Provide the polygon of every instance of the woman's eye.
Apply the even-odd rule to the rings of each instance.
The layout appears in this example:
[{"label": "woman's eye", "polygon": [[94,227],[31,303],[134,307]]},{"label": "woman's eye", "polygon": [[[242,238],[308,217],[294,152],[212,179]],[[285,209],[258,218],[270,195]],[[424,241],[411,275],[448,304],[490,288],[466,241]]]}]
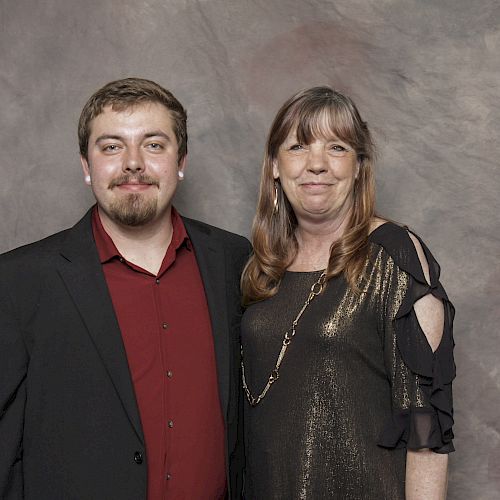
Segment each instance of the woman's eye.
[{"label": "woman's eye", "polygon": [[330,149],[336,152],[344,152],[348,150],[346,148],[342,146],[337,144],[333,144]]},{"label": "woman's eye", "polygon": [[288,150],[293,151],[299,151],[303,149],[303,146],[300,144],[294,144],[288,148],[290,149]]}]

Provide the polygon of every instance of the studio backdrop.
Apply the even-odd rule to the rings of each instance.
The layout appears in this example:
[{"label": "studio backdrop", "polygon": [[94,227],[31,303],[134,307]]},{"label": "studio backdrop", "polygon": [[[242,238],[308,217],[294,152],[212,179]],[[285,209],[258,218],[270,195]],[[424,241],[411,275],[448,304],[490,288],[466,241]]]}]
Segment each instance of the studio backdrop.
[{"label": "studio backdrop", "polygon": [[109,0],[67,1],[0,0],[0,251],[5,251],[73,225],[93,201],[84,183],[78,157],[76,126],[81,108],[92,93],[108,81],[133,75],[155,80],[172,91],[188,109],[189,147],[187,175],[175,202],[182,213],[248,236],[256,203],[260,168],[266,135],[274,114],[285,99],[300,89],[327,83],[352,97],[374,133],[378,149],[377,176],[377,206],[381,214],[407,224],[425,240],[442,266],[442,280],[457,310],[455,334],[458,375],[455,385],[456,453],[451,455],[449,495],[450,500],[497,500],[500,496],[500,304],[500,173],[500,2],[493,0]]}]

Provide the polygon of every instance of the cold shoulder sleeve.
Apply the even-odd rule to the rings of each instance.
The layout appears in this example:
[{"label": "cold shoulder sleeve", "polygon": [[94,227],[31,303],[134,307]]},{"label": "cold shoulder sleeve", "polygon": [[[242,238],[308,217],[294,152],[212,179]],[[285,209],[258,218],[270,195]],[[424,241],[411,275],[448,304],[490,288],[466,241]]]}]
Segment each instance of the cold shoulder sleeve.
[{"label": "cold shoulder sleeve", "polygon": [[[453,354],[454,344],[452,330],[454,314],[454,308],[439,280],[440,267],[428,249],[418,236],[411,233],[419,242],[429,268],[427,282],[417,250],[409,232],[405,229],[392,223],[386,223],[374,231],[369,239],[382,248],[392,269],[388,283],[383,284],[384,290],[381,307],[385,365],[391,387],[392,401],[392,414],[382,430],[378,444],[383,447],[416,449],[429,448],[438,453],[448,453],[453,451],[453,432],[452,381],[456,375]],[[414,307],[417,301],[430,293],[442,303],[444,316],[441,339],[437,348],[433,351],[419,321]]]}]

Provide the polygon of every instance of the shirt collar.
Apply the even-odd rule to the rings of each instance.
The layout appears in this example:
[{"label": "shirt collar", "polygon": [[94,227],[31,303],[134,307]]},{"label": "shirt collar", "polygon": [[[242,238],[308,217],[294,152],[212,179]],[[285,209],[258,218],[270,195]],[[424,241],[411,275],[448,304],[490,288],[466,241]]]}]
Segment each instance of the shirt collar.
[{"label": "shirt collar", "polygon": [[[92,212],[92,229],[101,264],[108,262],[114,258],[123,258],[111,238],[105,230],[102,224],[97,205],[94,205]],[[174,207],[171,208],[171,217],[173,229],[172,239],[169,246],[173,246],[174,250],[178,250],[183,244],[190,252],[192,249],[192,245],[185,228],[184,224],[180,215]]]}]

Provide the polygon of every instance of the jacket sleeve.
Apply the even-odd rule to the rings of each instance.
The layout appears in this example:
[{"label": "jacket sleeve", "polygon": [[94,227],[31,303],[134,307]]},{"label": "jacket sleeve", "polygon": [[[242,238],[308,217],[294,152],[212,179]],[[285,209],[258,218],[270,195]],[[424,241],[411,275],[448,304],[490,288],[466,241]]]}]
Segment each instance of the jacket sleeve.
[{"label": "jacket sleeve", "polygon": [[0,441],[1,445],[0,460],[0,498],[7,500],[18,500],[24,498],[23,489],[23,434],[24,412],[26,397],[26,384],[28,361],[28,354],[22,337],[22,333],[15,317],[11,299],[8,294],[7,286],[3,283],[0,287]]},{"label": "jacket sleeve", "polygon": [[[237,500],[244,498],[244,482],[245,460],[244,433],[244,395],[241,380],[241,363],[240,350],[241,338],[240,331],[241,315],[243,312],[243,308],[240,304],[240,310],[238,328],[238,346],[236,359],[237,371],[238,403],[237,428],[237,434],[235,448],[233,453],[231,466],[232,482],[231,500]],[[241,279],[241,274],[252,252],[252,248],[248,240],[243,239],[238,253],[238,259],[236,265],[238,272],[238,279]]]}]

